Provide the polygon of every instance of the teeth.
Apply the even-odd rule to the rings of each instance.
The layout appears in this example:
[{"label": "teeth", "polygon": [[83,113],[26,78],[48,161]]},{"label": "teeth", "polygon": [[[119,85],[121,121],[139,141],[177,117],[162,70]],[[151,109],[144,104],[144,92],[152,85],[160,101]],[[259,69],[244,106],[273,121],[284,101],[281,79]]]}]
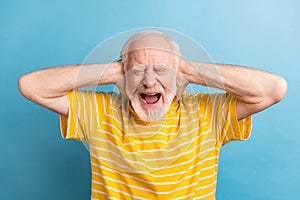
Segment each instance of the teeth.
[{"label": "teeth", "polygon": [[158,96],[159,99],[161,95],[160,93],[141,93],[141,96],[144,100],[146,96]]},{"label": "teeth", "polygon": [[144,93],[147,95],[155,95],[159,93],[157,93]]}]

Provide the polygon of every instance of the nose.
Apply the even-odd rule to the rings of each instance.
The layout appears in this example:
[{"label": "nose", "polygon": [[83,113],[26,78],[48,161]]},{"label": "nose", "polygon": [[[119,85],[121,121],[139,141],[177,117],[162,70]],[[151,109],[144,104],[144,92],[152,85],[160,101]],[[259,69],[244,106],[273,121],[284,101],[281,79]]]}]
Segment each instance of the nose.
[{"label": "nose", "polygon": [[152,87],[156,84],[156,80],[155,75],[151,70],[146,70],[145,75],[144,73],[143,83],[147,88],[151,88]]}]

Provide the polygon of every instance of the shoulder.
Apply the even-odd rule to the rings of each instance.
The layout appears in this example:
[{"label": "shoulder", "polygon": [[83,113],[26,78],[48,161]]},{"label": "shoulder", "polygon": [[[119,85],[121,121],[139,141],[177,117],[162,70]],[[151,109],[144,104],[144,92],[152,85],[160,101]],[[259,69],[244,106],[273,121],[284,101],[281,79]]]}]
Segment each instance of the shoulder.
[{"label": "shoulder", "polygon": [[234,103],[236,99],[234,95],[225,92],[221,93],[203,93],[199,92],[195,93],[190,93],[186,92],[182,97],[181,101],[183,105],[189,108],[193,109],[200,108],[200,110],[208,110],[216,108],[219,109],[223,109],[230,105]]},{"label": "shoulder", "polygon": [[193,93],[185,92],[182,97],[181,100],[182,102],[186,104],[187,103],[192,103],[199,102],[203,99],[205,99],[209,97],[209,94],[205,93],[197,92],[198,93]]},{"label": "shoulder", "polygon": [[104,92],[85,90],[81,90],[77,89],[75,90],[71,90],[68,95],[70,100],[75,101],[87,101],[85,100],[92,101],[101,102],[107,104],[113,104],[113,101],[117,101],[121,98],[120,95],[114,92]]}]

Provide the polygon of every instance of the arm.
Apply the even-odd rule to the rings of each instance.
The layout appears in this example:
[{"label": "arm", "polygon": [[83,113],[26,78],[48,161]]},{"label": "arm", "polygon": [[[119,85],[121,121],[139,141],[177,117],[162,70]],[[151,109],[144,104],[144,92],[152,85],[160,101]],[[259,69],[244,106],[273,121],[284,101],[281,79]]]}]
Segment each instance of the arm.
[{"label": "arm", "polygon": [[123,68],[121,62],[116,62],[114,63],[100,64],[78,65],[72,65],[56,67],[33,72],[22,76],[19,80],[19,89],[23,96],[34,102],[39,104],[62,115],[68,115],[68,109],[69,105],[67,97],[68,91],[78,88],[83,87],[90,87],[98,85],[109,84],[115,84],[123,75]]},{"label": "arm", "polygon": [[238,120],[242,119],[250,115],[263,110],[283,99],[287,90],[287,82],[282,77],[266,72],[249,68],[237,66],[221,64],[217,64],[199,63],[195,62],[189,63],[185,61],[182,61],[179,71],[187,80],[188,82],[216,88],[224,90],[236,96],[238,100],[237,103],[237,114]]}]

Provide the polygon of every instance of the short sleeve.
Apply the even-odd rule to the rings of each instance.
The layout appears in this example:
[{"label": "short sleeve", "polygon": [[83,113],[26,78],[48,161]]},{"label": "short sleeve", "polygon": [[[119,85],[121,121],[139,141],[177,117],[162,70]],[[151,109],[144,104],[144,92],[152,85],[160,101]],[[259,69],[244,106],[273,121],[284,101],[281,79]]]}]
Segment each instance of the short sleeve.
[{"label": "short sleeve", "polygon": [[99,113],[103,113],[102,108],[103,110],[103,99],[101,94],[89,91],[72,90],[68,92],[69,110],[68,117],[61,115],[60,118],[60,128],[63,139],[71,139],[80,140],[85,142],[89,141],[92,134],[96,131],[99,124]]},{"label": "short sleeve", "polygon": [[219,135],[219,141],[221,145],[225,145],[227,143],[231,141],[238,140],[246,140],[250,137],[252,124],[252,117],[250,116],[241,120],[238,120],[237,117],[236,107],[237,101],[237,97],[229,93],[225,93],[218,96],[216,102],[215,110],[216,114],[215,113],[215,118],[217,129],[219,132],[218,137]]}]

